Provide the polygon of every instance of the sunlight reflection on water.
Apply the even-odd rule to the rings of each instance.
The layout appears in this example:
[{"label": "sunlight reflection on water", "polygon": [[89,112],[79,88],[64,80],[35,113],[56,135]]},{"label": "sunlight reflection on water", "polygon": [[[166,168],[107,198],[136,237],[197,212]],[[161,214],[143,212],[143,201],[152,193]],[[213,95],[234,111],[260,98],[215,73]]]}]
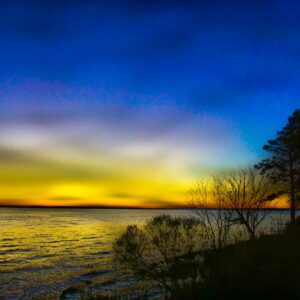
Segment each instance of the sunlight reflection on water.
[{"label": "sunlight reflection on water", "polygon": [[[56,299],[62,290],[73,284],[91,278],[87,275],[94,272],[97,265],[97,274],[107,274],[111,268],[110,262],[112,243],[116,236],[129,224],[136,224],[140,225],[153,216],[164,213],[173,215],[194,214],[187,210],[157,210],[111,209],[62,209],[0,208],[0,298],[9,299]],[[284,218],[288,218],[288,212],[284,212]]]},{"label": "sunlight reflection on water", "polygon": [[142,224],[148,219],[157,214],[166,213],[174,215],[187,214],[191,212],[180,210],[148,210],[116,209],[62,209],[0,208],[0,215],[0,295],[6,299],[41,299],[41,293],[44,300],[46,292],[50,299],[58,295],[60,291],[72,283],[71,279],[93,271],[93,266],[97,265],[104,270],[110,269],[110,262],[112,242],[119,233],[129,224]]}]

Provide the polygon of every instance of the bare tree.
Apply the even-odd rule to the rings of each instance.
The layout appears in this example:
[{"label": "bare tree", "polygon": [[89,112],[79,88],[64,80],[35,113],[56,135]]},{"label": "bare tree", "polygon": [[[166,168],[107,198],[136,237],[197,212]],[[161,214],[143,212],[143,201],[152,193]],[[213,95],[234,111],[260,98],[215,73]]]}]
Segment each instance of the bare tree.
[{"label": "bare tree", "polygon": [[196,209],[196,213],[200,220],[202,226],[204,239],[207,244],[207,248],[219,250],[228,244],[229,240],[230,230],[231,225],[230,221],[232,218],[232,210],[226,207],[226,202],[225,195],[223,192],[223,185],[219,177],[213,177],[208,180],[202,179],[198,181],[190,192],[191,198],[190,203],[192,208]]},{"label": "bare tree", "polygon": [[246,168],[224,174],[219,177],[219,183],[224,199],[224,205],[233,212],[230,222],[232,223],[244,225],[251,239],[255,239],[257,235],[257,230],[259,226],[270,212],[274,200],[277,196],[277,194],[273,192],[273,186],[269,180],[264,176],[259,174],[257,170],[253,168]]},{"label": "bare tree", "polygon": [[211,177],[209,180],[199,180],[191,192],[191,200],[190,202],[200,219],[204,232],[205,239],[208,244],[208,248],[216,249],[220,249],[230,242],[231,238],[231,233],[234,234],[233,226],[242,225],[250,238],[256,238],[257,234],[257,230],[259,226],[270,212],[275,198],[279,196],[281,192],[273,193],[274,187],[270,181],[266,176],[260,175],[256,168],[249,168],[241,169]]}]

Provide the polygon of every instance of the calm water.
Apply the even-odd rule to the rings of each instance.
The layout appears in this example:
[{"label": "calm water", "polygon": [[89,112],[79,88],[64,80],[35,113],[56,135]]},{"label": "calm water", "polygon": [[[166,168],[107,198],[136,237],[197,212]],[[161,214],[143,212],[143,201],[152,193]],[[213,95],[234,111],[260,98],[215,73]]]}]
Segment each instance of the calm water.
[{"label": "calm water", "polygon": [[[71,286],[87,280],[99,280],[109,273],[112,242],[119,233],[129,224],[141,224],[156,214],[167,213],[173,215],[192,213],[182,210],[157,210],[87,209],[56,209],[0,208],[0,299],[57,299],[61,291]],[[94,279],[95,270],[98,277]]]},{"label": "calm water", "polygon": [[[194,214],[186,210],[142,210],[108,209],[52,209],[0,208],[0,299],[56,299],[63,290],[73,285],[84,284],[88,279],[100,284],[107,276],[111,276],[111,253],[112,243],[117,235],[129,224],[136,224],[140,225],[153,216],[163,213],[174,215]],[[273,212],[267,223],[271,224],[273,216],[282,221],[287,220],[289,212]]]}]

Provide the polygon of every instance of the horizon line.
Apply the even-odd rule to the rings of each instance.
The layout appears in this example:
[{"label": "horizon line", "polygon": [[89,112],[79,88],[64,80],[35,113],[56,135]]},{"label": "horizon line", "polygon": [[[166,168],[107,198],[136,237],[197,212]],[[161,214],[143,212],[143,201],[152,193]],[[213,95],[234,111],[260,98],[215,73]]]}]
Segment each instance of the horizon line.
[{"label": "horizon line", "polygon": [[[49,209],[53,208],[70,209],[147,209],[163,210],[174,209],[188,209],[193,210],[202,209],[200,208],[195,208],[188,206],[181,206],[159,207],[152,207],[130,206],[103,206],[105,205],[99,206],[95,205],[73,206],[67,206],[35,205],[0,205],[0,208],[42,208]],[[262,208],[259,210],[290,210],[289,206],[285,208],[283,207],[275,207],[273,208]],[[211,210],[218,209],[213,207],[208,207],[207,209]],[[295,209],[299,211],[300,208]]]},{"label": "horizon line", "polygon": [[0,205],[0,208],[6,208],[4,207],[11,208],[88,208],[111,209],[187,209],[191,207],[183,206],[168,206],[170,207],[165,206],[161,207],[156,207],[158,206],[153,207],[133,206],[122,206],[96,205],[13,205],[9,205],[3,204],[5,205]]}]

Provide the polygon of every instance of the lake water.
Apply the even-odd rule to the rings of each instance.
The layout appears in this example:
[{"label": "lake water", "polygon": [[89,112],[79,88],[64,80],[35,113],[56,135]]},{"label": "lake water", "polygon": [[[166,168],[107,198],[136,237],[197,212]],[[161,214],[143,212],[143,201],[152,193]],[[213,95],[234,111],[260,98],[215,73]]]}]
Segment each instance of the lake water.
[{"label": "lake water", "polygon": [[95,273],[100,279],[109,273],[112,243],[117,235],[129,224],[142,224],[148,219],[155,215],[163,213],[174,215],[191,214],[188,210],[161,210],[117,209],[80,209],[0,208],[0,299],[56,299],[63,290],[73,285],[90,280],[96,280]]},{"label": "lake water", "polygon": [[[173,215],[194,214],[189,210],[161,210],[117,209],[74,209],[0,208],[0,299],[56,299],[64,289],[77,284],[83,283],[88,280],[101,282],[110,272],[111,268],[110,260],[111,256],[112,243],[117,235],[129,224],[136,224],[140,225],[153,216],[164,213]],[[284,218],[288,218],[288,211],[282,213]],[[272,215],[278,215],[277,211]]]}]

